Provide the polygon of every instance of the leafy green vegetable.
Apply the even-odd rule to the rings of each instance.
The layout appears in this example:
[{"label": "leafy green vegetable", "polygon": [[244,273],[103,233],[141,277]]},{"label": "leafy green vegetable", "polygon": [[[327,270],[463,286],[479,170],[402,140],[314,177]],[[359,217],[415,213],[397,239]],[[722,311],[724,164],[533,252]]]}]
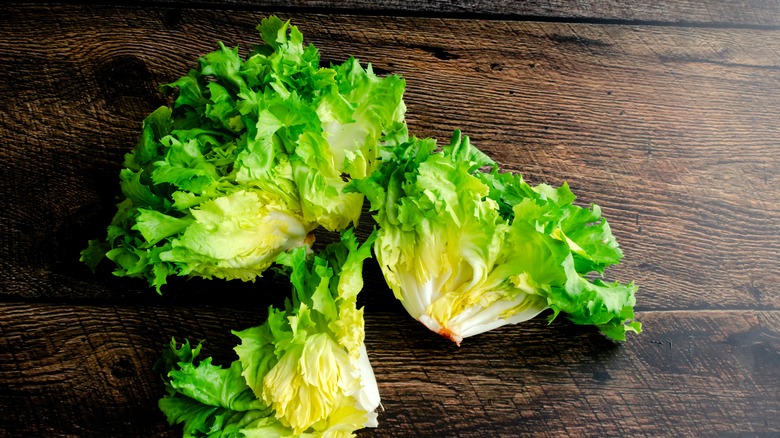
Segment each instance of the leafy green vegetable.
[{"label": "leafy green vegetable", "polygon": [[[459,343],[463,338],[502,326],[527,320],[547,309],[553,309],[551,320],[561,313],[576,323],[596,325],[612,339],[624,339],[626,331],[640,331],[640,324],[633,321],[634,284],[606,283],[598,278],[607,266],[618,263],[622,254],[597,205],[587,209],[572,204],[575,198],[566,184],[556,189],[546,185],[530,186],[517,174],[499,173],[496,164],[456,131],[450,144],[439,151],[433,139],[414,139],[397,147],[391,156],[368,178],[353,182],[351,188],[365,194],[371,202],[379,228],[374,250],[386,281],[410,314],[431,329]],[[492,170],[482,171],[488,165]]]},{"label": "leafy green vegetable", "polygon": [[381,148],[396,145],[407,138],[402,95],[406,84],[399,76],[377,77],[369,65],[365,70],[355,58],[329,68],[319,67],[319,53],[313,45],[303,46],[303,36],[296,27],[270,16],[257,27],[266,45],[255,47],[244,60],[237,51],[219,44],[219,49],[200,58],[199,68],[161,89],[174,97],[171,107],[160,107],[146,118],[136,148],[125,157],[124,168],[120,173],[122,198],[104,241],[93,240],[82,253],[82,260],[94,269],[104,256],[115,262],[115,275],[144,278],[159,291],[169,275],[248,280],[256,279],[284,250],[311,245],[310,232],[319,226],[334,232],[357,223],[364,196],[342,191],[351,178],[363,178],[375,169]]},{"label": "leafy green vegetable", "polygon": [[[578,324],[595,325],[612,339],[625,339],[627,331],[640,332],[641,324],[633,320],[635,285],[603,281],[604,269],[621,261],[622,253],[598,206],[578,207],[568,186],[528,185],[520,175],[499,172],[497,165],[456,131],[450,144],[439,150],[434,139],[408,139],[403,98],[405,83],[399,76],[379,77],[352,57],[342,64],[321,68],[318,50],[304,43],[300,30],[272,16],[256,27],[265,45],[254,47],[245,58],[222,43],[185,76],[161,88],[172,100],[146,117],[135,149],[127,154],[119,178],[122,195],[104,241],[93,240],[80,255],[93,270],[104,257],[115,263],[115,275],[144,278],[159,291],[171,275],[253,281],[272,265],[289,277],[294,290],[283,309],[270,308],[264,324],[234,333],[241,341],[234,349],[238,358],[225,368],[200,357],[201,345],[171,343],[159,364],[167,390],[159,405],[171,424],[182,424],[184,437],[225,437],[352,436],[356,429],[376,426],[380,397],[364,344],[363,309],[357,309],[357,296],[363,286],[362,267],[373,247],[388,285],[415,319],[459,344],[463,338],[529,319],[551,309],[550,321],[561,314]],[[369,198],[379,228],[360,246],[350,226],[357,225],[365,195]],[[341,242],[309,255],[314,229],[341,231]]]},{"label": "leafy green vegetable", "polygon": [[380,400],[375,378],[365,350],[363,310],[356,307],[356,298],[363,285],[362,262],[369,257],[375,233],[361,246],[350,229],[343,232],[340,242],[328,246],[320,256],[309,255],[302,246],[279,256],[281,264],[290,276],[294,291],[284,310],[271,307],[266,322],[262,325],[234,333],[242,342],[234,348],[239,358],[226,368],[213,365],[210,358],[197,361],[201,346],[193,348],[187,342],[180,346],[174,340],[158,365],[166,378],[167,393],[158,404],[171,424],[183,423],[184,437],[264,437],[311,436],[346,437],[362,427],[377,427],[376,413]]}]

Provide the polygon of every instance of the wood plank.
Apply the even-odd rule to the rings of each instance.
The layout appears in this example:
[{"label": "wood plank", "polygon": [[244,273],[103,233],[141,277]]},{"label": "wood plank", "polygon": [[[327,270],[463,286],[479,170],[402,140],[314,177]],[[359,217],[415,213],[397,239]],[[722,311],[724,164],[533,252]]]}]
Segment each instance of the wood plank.
[{"label": "wood plank", "polygon": [[[335,13],[348,14],[432,16],[441,16],[471,19],[475,18],[541,20],[624,22],[644,22],[654,24],[676,24],[736,27],[780,26],[780,3],[776,0],[754,0],[737,2],[726,0],[694,0],[672,1],[611,0],[605,1],[585,0],[515,1],[509,0],[487,1],[450,0],[446,1],[426,0],[405,1],[401,0],[349,0],[345,1],[325,0],[264,0],[195,0],[187,3],[207,8],[238,8],[242,10],[276,10],[282,12],[304,11],[331,14]],[[126,5],[165,5],[180,6],[181,2],[174,0],[120,1]]]},{"label": "wood plank", "polygon": [[[340,61],[351,55],[373,63],[377,71],[400,73],[407,79],[408,120],[413,134],[446,139],[458,127],[507,170],[520,171],[532,182],[569,183],[582,202],[601,204],[626,254],[624,265],[609,272],[612,278],[640,284],[639,309],[779,309],[780,305],[780,63],[780,30],[723,29],[435,19],[289,14],[326,60]],[[122,282],[105,272],[93,276],[76,260],[87,239],[99,237],[113,214],[117,172],[125,152],[133,146],[142,118],[162,102],[155,87],[181,75],[220,40],[243,47],[258,40],[254,28],[264,13],[184,9],[173,21],[167,8],[7,7],[0,21],[0,142],[0,292],[4,297],[146,300],[149,296],[142,282]],[[209,282],[181,282],[171,289],[208,299],[196,290],[220,287]],[[250,290],[252,285],[235,285],[236,290]]]},{"label": "wood plank", "polygon": [[[360,436],[462,436],[573,435],[606,436],[645,435],[708,436],[730,434],[770,434],[780,432],[780,311],[643,312],[647,332],[617,346],[591,329],[538,319],[467,339],[460,348],[431,333],[405,315],[397,304],[366,308],[367,322],[366,342],[383,399],[380,428]],[[16,436],[177,436],[181,431],[168,427],[155,406],[164,389],[150,368],[171,336],[207,341],[204,352],[223,362],[233,360],[231,349],[237,340],[228,332],[260,323],[264,311],[260,308],[229,309],[214,307],[159,306],[75,306],[52,304],[3,303],[0,309],[0,428]]]}]

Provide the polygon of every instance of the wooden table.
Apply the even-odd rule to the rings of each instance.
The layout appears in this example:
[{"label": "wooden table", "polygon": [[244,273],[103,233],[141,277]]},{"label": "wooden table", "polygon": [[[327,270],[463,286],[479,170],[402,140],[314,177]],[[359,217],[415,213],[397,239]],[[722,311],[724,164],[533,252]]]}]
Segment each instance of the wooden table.
[{"label": "wooden table", "polygon": [[135,143],[143,117],[163,102],[156,86],[179,78],[220,40],[231,46],[260,42],[253,26],[271,12],[293,21],[328,60],[340,62],[352,54],[378,71],[406,77],[407,120],[413,133],[446,141],[456,127],[507,170],[522,172],[530,182],[569,183],[583,204],[600,203],[625,253],[624,263],[608,272],[608,278],[639,283],[636,311],[646,331],[616,345],[591,328],[537,319],[468,339],[459,348],[413,321],[391,295],[374,261],[366,265],[366,342],[384,402],[378,430],[361,431],[359,436],[591,436],[780,434],[780,4],[776,1],[593,1],[511,2],[356,0],[341,3],[323,0],[278,1],[226,0],[179,2],[153,0],[116,6],[5,4],[0,18],[0,436],[148,437],[181,435],[181,430],[167,425],[156,404],[164,389],[151,367],[171,337],[207,340],[204,351],[224,363],[232,359],[233,330],[261,324],[268,303],[280,302],[289,286],[269,279],[254,284],[175,280],[161,298],[141,281],[116,278],[104,271],[93,274],[77,260],[88,239],[100,237],[113,212],[122,157]]}]

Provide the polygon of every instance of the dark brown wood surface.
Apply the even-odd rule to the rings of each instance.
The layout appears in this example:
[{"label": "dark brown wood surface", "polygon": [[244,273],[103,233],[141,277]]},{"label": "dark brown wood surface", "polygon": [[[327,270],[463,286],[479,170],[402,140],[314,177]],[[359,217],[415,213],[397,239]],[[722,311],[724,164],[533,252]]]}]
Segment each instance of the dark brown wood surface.
[{"label": "dark brown wood surface", "polygon": [[[470,338],[458,349],[409,318],[387,289],[374,262],[366,265],[366,342],[383,398],[379,429],[360,432],[360,436],[674,435],[780,435],[780,33],[777,2],[655,2],[653,6],[631,8],[632,3],[524,2],[528,10],[505,10],[503,1],[476,6],[471,2],[302,3],[280,10],[239,2],[200,3],[190,9],[164,2],[130,2],[127,6],[9,5],[0,13],[0,436],[178,436],[181,430],[169,427],[155,405],[164,388],[150,368],[170,337],[206,340],[205,352],[227,362],[236,339],[229,332],[261,323],[268,304],[279,302],[288,291],[284,282],[264,279],[254,284],[175,280],[161,298],[139,281],[114,278],[106,270],[93,274],[77,260],[87,239],[99,237],[112,216],[122,156],[134,145],[142,117],[162,103],[156,87],[179,77],[219,41],[244,47],[259,40],[253,27],[271,11],[293,21],[328,60],[339,61],[352,54],[382,73],[399,73],[407,79],[407,119],[414,134],[446,140],[456,127],[505,168],[523,173],[530,182],[569,183],[581,202],[601,205],[625,253],[624,263],[609,271],[610,278],[639,283],[636,311],[646,331],[617,346],[593,330],[558,321],[548,326],[543,318]],[[353,5],[361,14],[346,14]]]},{"label": "dark brown wood surface", "polygon": [[[272,9],[280,11],[292,11],[303,10],[311,12],[382,15],[435,16],[445,16],[466,18],[517,19],[553,21],[628,22],[658,25],[700,25],[730,27],[777,27],[780,23],[780,2],[776,0],[689,0],[667,1],[617,0],[533,0],[522,1],[506,0],[484,1],[460,0],[341,0],[193,0],[187,3],[195,7],[241,9]],[[179,0],[134,0],[127,3],[144,5],[149,3],[175,5]]]}]

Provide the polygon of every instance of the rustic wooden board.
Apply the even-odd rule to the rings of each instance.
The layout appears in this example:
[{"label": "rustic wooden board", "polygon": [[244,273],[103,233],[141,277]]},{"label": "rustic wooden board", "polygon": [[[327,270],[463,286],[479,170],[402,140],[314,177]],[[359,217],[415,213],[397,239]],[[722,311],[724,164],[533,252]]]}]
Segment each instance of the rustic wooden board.
[{"label": "rustic wooden board", "polygon": [[[650,24],[702,25],[732,27],[775,27],[780,25],[780,3],[776,0],[752,0],[748,1],[710,0],[661,1],[619,0],[596,1],[592,0],[536,0],[524,1],[502,0],[497,1],[437,0],[382,0],[378,1],[364,0],[296,0],[292,1],[274,0],[193,0],[187,4],[211,8],[222,8],[248,10],[277,10],[281,12],[304,10],[312,12],[381,15],[444,16],[466,18],[517,19],[544,20],[616,22],[644,22]],[[130,5],[180,5],[179,0],[144,0],[119,2]]]},{"label": "rustic wooden board", "polygon": [[280,303],[289,291],[286,282],[269,278],[250,284],[177,279],[159,297],[142,282],[112,277],[108,265],[93,275],[77,259],[87,239],[99,237],[113,214],[119,165],[136,138],[142,117],[164,102],[155,88],[180,76],[220,40],[243,47],[259,41],[253,27],[271,10],[293,20],[329,62],[355,55],[383,74],[398,73],[407,79],[408,124],[414,134],[447,140],[453,129],[460,129],[507,170],[522,172],[530,182],[570,183],[582,203],[600,203],[627,256],[622,265],[608,272],[611,278],[640,284],[637,309],[646,331],[617,346],[592,329],[539,319],[467,339],[459,349],[411,320],[387,290],[375,261],[365,264],[367,342],[384,401],[380,430],[360,432],[362,436],[674,435],[679,436],[769,435],[780,433],[780,129],[780,9],[776,2],[606,2],[562,1],[546,2],[352,2],[302,1],[288,5],[240,0],[198,2],[191,8],[162,0],[113,7],[10,5],[0,15],[0,436],[181,436],[177,429],[168,427],[155,405],[163,387],[150,368],[169,337],[207,339],[206,352],[228,362],[236,339],[228,331],[261,323],[267,305]]},{"label": "rustic wooden board", "polygon": [[[624,264],[609,275],[622,281],[636,280],[641,286],[639,308],[663,309],[728,308],[778,309],[780,300],[780,104],[780,31],[661,27],[483,21],[290,14],[311,42],[319,47],[325,59],[341,60],[352,54],[373,64],[378,71],[401,73],[407,80],[408,122],[413,133],[447,140],[453,129],[460,128],[507,170],[522,172],[531,182],[570,183],[583,203],[600,203],[626,253]],[[76,260],[87,239],[99,237],[113,213],[117,174],[124,153],[134,145],[141,119],[162,102],[155,88],[180,76],[220,40],[244,47],[259,40],[253,28],[265,14],[249,12],[186,10],[172,22],[166,10],[69,7],[10,7],[0,20],[0,99],[7,109],[0,114],[0,173],[0,283],[3,295],[48,298],[146,297],[144,283],[115,281],[105,270],[95,277]]]},{"label": "rustic wooden board", "polygon": [[[557,322],[549,326],[541,318],[465,340],[460,348],[430,332],[407,316],[400,307],[390,304],[380,308],[367,308],[366,342],[383,399],[380,429],[364,432],[360,436],[515,436],[520,434],[612,436],[643,435],[702,436],[767,433],[780,429],[780,311],[642,312],[648,331],[617,346],[591,329]],[[168,427],[155,402],[163,393],[162,383],[151,368],[170,336],[207,341],[203,351],[225,364],[234,358],[231,349],[237,340],[228,331],[257,324],[262,320],[263,308],[226,309],[221,307],[56,305],[9,303],[0,304],[0,428],[18,436],[59,436],[100,437],[177,436],[181,431]]]}]

